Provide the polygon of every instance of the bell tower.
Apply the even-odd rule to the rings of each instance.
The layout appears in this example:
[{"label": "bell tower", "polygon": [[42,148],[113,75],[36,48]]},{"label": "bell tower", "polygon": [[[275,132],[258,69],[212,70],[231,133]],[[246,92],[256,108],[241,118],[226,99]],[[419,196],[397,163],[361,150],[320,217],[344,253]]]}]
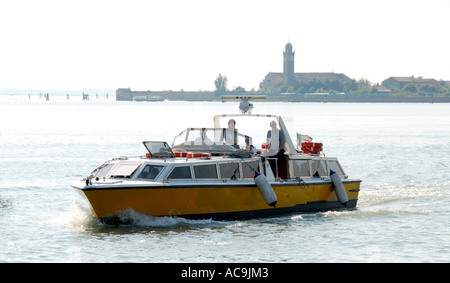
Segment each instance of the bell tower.
[{"label": "bell tower", "polygon": [[293,86],[295,82],[294,77],[294,57],[295,53],[293,50],[292,43],[288,42],[285,47],[285,51],[283,53],[283,59],[284,57],[283,64],[283,75],[286,87]]}]

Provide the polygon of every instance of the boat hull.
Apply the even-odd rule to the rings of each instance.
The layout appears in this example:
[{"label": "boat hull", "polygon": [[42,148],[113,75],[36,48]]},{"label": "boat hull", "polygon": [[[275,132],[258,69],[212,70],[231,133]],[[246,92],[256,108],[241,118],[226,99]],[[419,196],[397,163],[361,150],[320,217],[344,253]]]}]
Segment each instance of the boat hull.
[{"label": "boat hull", "polygon": [[267,205],[257,187],[253,184],[242,184],[230,182],[221,184],[199,184],[195,186],[170,185],[164,184],[149,186],[92,186],[76,187],[87,199],[90,204],[95,215],[101,220],[108,222],[119,217],[121,211],[132,209],[137,212],[154,216],[175,216],[192,219],[234,220],[249,219],[274,216],[293,213],[311,212],[344,209],[351,209],[356,207],[360,184],[360,180],[347,180],[343,182],[349,201],[345,206],[339,203],[332,183],[326,181],[308,182],[293,182],[271,183],[272,187],[278,199],[276,207],[271,207]]}]

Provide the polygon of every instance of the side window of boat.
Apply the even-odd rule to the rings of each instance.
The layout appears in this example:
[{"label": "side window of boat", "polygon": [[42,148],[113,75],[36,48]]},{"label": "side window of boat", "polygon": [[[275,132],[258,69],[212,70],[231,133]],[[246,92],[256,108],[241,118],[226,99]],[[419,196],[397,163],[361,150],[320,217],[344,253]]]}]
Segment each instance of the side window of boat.
[{"label": "side window of boat", "polygon": [[259,161],[255,161],[257,160],[248,162],[243,161],[242,164],[242,169],[243,173],[242,177],[245,178],[253,178],[256,170],[259,171]]},{"label": "side window of boat", "polygon": [[195,178],[198,179],[217,179],[218,177],[217,173],[216,164],[209,164],[205,165],[200,165],[194,166],[194,170]]},{"label": "side window of boat", "polygon": [[220,174],[221,178],[224,179],[239,179],[240,177],[240,167],[238,162],[233,162],[235,163],[223,163],[219,164]]},{"label": "side window of boat", "polygon": [[292,160],[293,167],[294,171],[294,176],[303,177],[307,177],[311,176],[308,160],[304,159],[302,160]]},{"label": "side window of boat", "polygon": [[157,165],[146,165],[139,175],[138,178],[142,178],[147,179],[154,180],[160,172],[164,167],[165,166]]},{"label": "side window of boat", "polygon": [[327,176],[329,175],[329,171],[327,170],[326,161],[324,160],[312,160],[312,172],[314,175],[317,171],[321,177]]},{"label": "side window of boat", "polygon": [[175,167],[171,173],[169,174],[168,179],[192,179],[191,173],[190,166],[177,166],[179,167]]},{"label": "side window of boat", "polygon": [[328,160],[328,162],[329,168],[340,175],[344,175],[344,173],[340,165],[337,161],[338,160]]}]

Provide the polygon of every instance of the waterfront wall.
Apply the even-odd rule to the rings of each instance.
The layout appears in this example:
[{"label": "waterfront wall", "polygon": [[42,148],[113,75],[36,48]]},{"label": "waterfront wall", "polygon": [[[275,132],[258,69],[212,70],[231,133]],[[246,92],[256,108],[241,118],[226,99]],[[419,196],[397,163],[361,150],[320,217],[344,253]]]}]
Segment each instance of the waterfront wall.
[{"label": "waterfront wall", "polygon": [[432,97],[428,96],[414,97],[392,96],[329,96],[290,96],[277,96],[269,97],[268,100],[273,101],[300,102],[320,102],[325,103],[329,102],[338,103],[338,102],[345,103],[450,103],[450,97]]},{"label": "waterfront wall", "polygon": [[[450,103],[450,97],[416,96],[412,97],[396,96],[383,96],[363,95],[359,96],[355,95],[328,95],[324,94],[310,95],[288,94],[266,94],[267,101],[294,102],[318,102],[325,103],[329,102],[356,103]],[[233,95],[251,95],[251,93],[234,93],[230,92],[224,93],[220,93],[209,91],[202,92],[188,91],[133,91],[128,88],[121,88],[116,90],[116,100],[119,101],[148,100],[157,99],[175,101],[221,101],[222,94]]]},{"label": "waterfront wall", "polygon": [[132,101],[143,97],[151,99],[156,99],[160,98],[164,100],[172,100],[195,101],[209,101],[220,100],[220,96],[216,96],[216,92],[207,91],[203,92],[187,91],[132,91],[128,88],[122,88],[116,90],[116,101]]}]

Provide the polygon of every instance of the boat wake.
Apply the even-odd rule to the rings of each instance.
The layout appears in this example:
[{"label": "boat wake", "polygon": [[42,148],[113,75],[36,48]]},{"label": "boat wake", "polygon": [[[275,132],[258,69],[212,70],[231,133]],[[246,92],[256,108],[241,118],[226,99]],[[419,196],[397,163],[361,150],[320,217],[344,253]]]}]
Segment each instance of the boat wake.
[{"label": "boat wake", "polygon": [[434,212],[440,207],[450,201],[450,181],[441,183],[419,184],[410,183],[401,185],[379,184],[361,189],[363,192],[360,196],[357,209],[354,213],[351,212],[347,213],[355,216],[359,215],[364,216],[383,216],[395,214],[398,215],[423,214],[429,214]]},{"label": "boat wake", "polygon": [[216,223],[225,223],[218,221],[213,221],[212,219],[194,220],[186,219],[181,217],[173,216],[154,216],[141,213],[130,208],[119,212],[118,215],[120,225],[131,225],[141,227],[165,227],[188,226],[195,226],[210,225]]},{"label": "boat wake", "polygon": [[84,231],[92,229],[98,227],[98,222],[95,216],[89,208],[77,201],[75,201],[71,204],[70,209],[44,222],[44,224],[51,226],[63,226],[69,230],[78,231]]},{"label": "boat wake", "polygon": [[420,200],[427,201],[444,200],[449,200],[450,196],[450,181],[440,183],[418,184],[411,183],[399,185],[379,184],[361,189],[365,191],[360,197],[359,207],[365,207],[405,200]]},{"label": "boat wake", "polygon": [[99,229],[110,227],[122,227],[151,228],[186,229],[208,228],[241,227],[249,225],[262,224],[266,223],[271,224],[281,224],[301,222],[305,220],[302,214],[295,214],[277,217],[254,219],[243,221],[236,220],[234,221],[220,221],[209,219],[201,219],[197,220],[174,216],[154,216],[140,213],[130,208],[122,211],[118,213],[118,221],[111,223],[104,223],[95,217],[90,208],[85,206],[79,202],[74,202],[71,206],[70,210],[47,222],[47,224],[64,226],[70,230],[79,231],[93,231]]},{"label": "boat wake", "polygon": [[137,212],[130,208],[126,210],[119,212],[116,221],[105,223],[96,218],[91,209],[79,202],[75,201],[71,206],[69,210],[45,222],[46,225],[55,226],[63,226],[70,230],[83,232],[86,231],[96,231],[94,230],[110,227],[124,227],[159,228],[192,227],[201,227],[215,225],[223,226],[228,224],[228,222],[214,221],[212,219],[196,220],[191,220],[180,217],[170,217],[166,216],[162,217],[153,216]]}]

